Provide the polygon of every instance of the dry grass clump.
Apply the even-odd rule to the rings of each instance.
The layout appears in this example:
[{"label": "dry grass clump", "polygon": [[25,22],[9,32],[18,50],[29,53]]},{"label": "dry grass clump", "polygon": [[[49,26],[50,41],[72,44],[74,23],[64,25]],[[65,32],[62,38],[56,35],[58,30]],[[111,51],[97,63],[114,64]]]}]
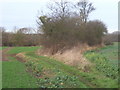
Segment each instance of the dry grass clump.
[{"label": "dry grass clump", "polygon": [[41,49],[37,51],[37,54],[40,55],[51,57],[56,59],[57,60],[58,60],[66,64],[77,67],[82,70],[85,71],[89,72],[91,64],[88,60],[85,60],[87,59],[83,56],[83,52],[87,51],[88,50],[95,49],[97,47],[101,47],[99,46],[90,47],[86,44],[81,44],[77,45],[69,49],[65,49],[64,52],[63,50],[61,54],[61,51],[59,51],[53,55],[51,53],[51,49],[42,49],[41,51]]}]

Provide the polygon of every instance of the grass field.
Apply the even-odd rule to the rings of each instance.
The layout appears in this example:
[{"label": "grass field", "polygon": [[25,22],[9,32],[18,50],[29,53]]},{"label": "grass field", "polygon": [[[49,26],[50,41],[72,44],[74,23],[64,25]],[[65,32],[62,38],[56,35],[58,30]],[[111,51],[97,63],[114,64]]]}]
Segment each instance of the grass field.
[{"label": "grass field", "polygon": [[[83,72],[74,67],[67,65],[63,64],[63,63],[48,57],[40,56],[36,55],[35,52],[39,47],[15,47],[11,49],[11,50],[7,52],[10,55],[12,55],[20,53],[25,57],[20,57],[25,60],[26,60],[26,62],[22,62],[18,61],[15,57],[9,56],[9,61],[3,61],[2,64],[3,69],[2,70],[2,87],[5,88],[114,88],[118,87],[118,81],[117,83],[118,77],[118,61],[117,56],[118,50],[117,52],[118,46],[116,42],[114,45],[105,47],[103,48],[92,51],[89,51],[85,52],[84,56],[90,61],[94,64],[90,67],[91,71],[89,72]],[[115,53],[114,54],[114,55],[111,54]]]},{"label": "grass field", "polygon": [[0,50],[7,48],[8,47],[0,47]]},{"label": "grass field", "polygon": [[[2,62],[2,87],[5,88],[13,88],[11,87],[17,88],[21,88],[19,87],[23,88],[24,87],[30,88],[34,87],[33,88],[37,87],[36,83],[35,82],[37,79],[28,73],[26,72],[26,68],[24,64],[20,62],[13,57],[9,57],[10,61],[8,61]],[[14,47],[16,48],[12,48],[9,52],[8,50],[8,54],[16,54],[21,52],[34,51],[39,47]]]}]

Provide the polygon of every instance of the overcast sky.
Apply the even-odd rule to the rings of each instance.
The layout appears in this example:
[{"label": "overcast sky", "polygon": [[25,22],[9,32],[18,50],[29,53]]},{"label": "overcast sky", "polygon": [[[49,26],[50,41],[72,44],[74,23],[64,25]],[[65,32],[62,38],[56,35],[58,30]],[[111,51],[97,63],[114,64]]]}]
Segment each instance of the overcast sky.
[{"label": "overcast sky", "polygon": [[[36,19],[37,21],[38,11],[42,11],[41,10],[45,12],[48,12],[48,9],[46,7],[47,4],[53,0],[0,0],[0,26],[2,26],[6,28],[8,30],[12,30],[15,26],[19,28],[24,27],[32,27],[36,28],[37,26]],[[103,21],[106,25],[108,29],[109,32],[112,32],[118,30],[118,1],[120,0],[90,0],[88,1],[92,2],[96,9],[94,12],[92,12],[89,18],[90,20],[94,20],[97,19]],[[71,0],[69,1],[73,1],[75,2],[79,0]],[[58,1],[60,0],[56,0],[54,1]],[[66,0],[68,1],[70,0]]]}]

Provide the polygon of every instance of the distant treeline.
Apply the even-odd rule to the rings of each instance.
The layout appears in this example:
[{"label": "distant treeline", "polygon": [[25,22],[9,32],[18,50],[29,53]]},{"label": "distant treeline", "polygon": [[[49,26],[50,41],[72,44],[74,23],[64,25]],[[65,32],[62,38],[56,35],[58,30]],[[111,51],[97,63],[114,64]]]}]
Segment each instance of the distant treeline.
[{"label": "distant treeline", "polygon": [[[30,31],[30,29],[28,28],[23,28],[19,29],[15,32],[6,32],[5,29],[6,28],[0,27],[0,34],[2,35],[1,42],[2,40],[1,46],[37,46],[42,44],[44,43],[42,42],[47,42],[45,43],[44,44],[47,45],[45,44],[49,45],[47,41],[44,40],[45,38],[44,34],[37,33],[31,34],[33,33],[28,33],[27,29],[28,30]],[[112,33],[109,33],[103,36],[102,38],[102,42],[107,45],[112,44],[112,42],[120,42],[120,32],[118,31],[116,31]],[[68,41],[67,40],[69,39],[66,39],[67,42],[65,43],[72,42],[70,43],[77,41],[78,39],[73,41],[73,39],[72,41],[73,37],[68,37],[72,40]],[[91,41],[89,37],[88,40],[89,42],[89,40]],[[26,34],[25,32],[26,29]],[[58,42],[61,43],[63,42]],[[94,42],[90,42],[93,43],[94,43]],[[51,42],[53,42],[52,40]],[[75,44],[74,42],[73,44]]]},{"label": "distant treeline", "polygon": [[108,45],[111,44],[113,43],[111,42],[120,42],[120,31],[116,31],[112,33],[109,33],[103,37],[104,44]]},{"label": "distant treeline", "polygon": [[6,32],[5,28],[4,27],[0,27],[0,32],[2,35],[2,46],[35,46],[40,44],[41,34],[37,33],[34,32],[33,34],[33,29],[29,28],[22,28],[18,29],[13,32]]},{"label": "distant treeline", "polygon": [[[91,46],[97,45],[105,43],[105,44],[109,44],[112,42],[118,41],[118,34],[112,33],[113,34],[108,34],[107,32],[107,28],[105,24],[102,21],[98,20],[89,21],[89,15],[92,11],[96,10],[95,9],[92,3],[90,3],[85,0],[80,1],[75,4],[61,0],[60,2],[54,2],[51,4],[49,4],[49,6],[50,12],[46,14],[42,15],[39,16],[37,21],[38,25],[38,29],[36,30],[28,28],[24,28],[18,29],[14,32],[10,33],[11,32],[5,32],[5,30],[2,26],[0,29],[0,30],[2,34],[2,45],[5,46],[29,46],[42,45],[47,48],[52,48],[54,52],[52,53],[55,53],[61,49],[66,48],[72,47],[81,43],[85,43]],[[41,35],[39,32],[40,30],[42,33]],[[34,33],[34,34],[31,33],[35,32]]]}]

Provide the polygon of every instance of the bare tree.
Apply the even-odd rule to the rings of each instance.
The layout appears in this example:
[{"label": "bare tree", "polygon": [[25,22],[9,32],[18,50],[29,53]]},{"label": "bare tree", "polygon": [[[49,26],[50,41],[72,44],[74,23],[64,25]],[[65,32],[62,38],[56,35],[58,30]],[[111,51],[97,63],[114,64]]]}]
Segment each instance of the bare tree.
[{"label": "bare tree", "polygon": [[76,3],[78,4],[74,6],[79,10],[79,14],[82,19],[82,21],[86,23],[88,19],[90,13],[95,10],[95,9],[92,3],[90,3],[86,0],[80,0],[80,1]]},{"label": "bare tree", "polygon": [[70,2],[63,0],[59,0],[61,1],[55,1],[52,3],[48,5],[48,7],[51,11],[51,13],[52,11],[51,16],[55,18],[65,19],[65,17],[70,15]]},{"label": "bare tree", "polygon": [[93,45],[101,44],[102,40],[102,37],[107,30],[107,29],[103,22],[99,21],[91,21],[87,22],[89,14],[95,9],[92,4],[93,3],[89,3],[86,1],[81,1],[77,3],[76,7],[78,7],[77,9],[79,9],[79,14],[81,15],[78,15],[78,12],[74,12],[75,8],[72,8],[73,12],[70,12],[69,7],[71,7],[69,2],[66,2],[62,0],[59,2],[54,2],[54,4],[50,5],[49,8],[51,10],[49,13],[49,15],[43,15],[38,18],[38,22],[37,22],[41,31],[42,28],[43,33],[42,42],[41,44],[45,47],[50,49],[52,54],[54,54],[57,52],[67,48],[70,48],[78,44],[79,43],[85,43],[92,46]]}]

